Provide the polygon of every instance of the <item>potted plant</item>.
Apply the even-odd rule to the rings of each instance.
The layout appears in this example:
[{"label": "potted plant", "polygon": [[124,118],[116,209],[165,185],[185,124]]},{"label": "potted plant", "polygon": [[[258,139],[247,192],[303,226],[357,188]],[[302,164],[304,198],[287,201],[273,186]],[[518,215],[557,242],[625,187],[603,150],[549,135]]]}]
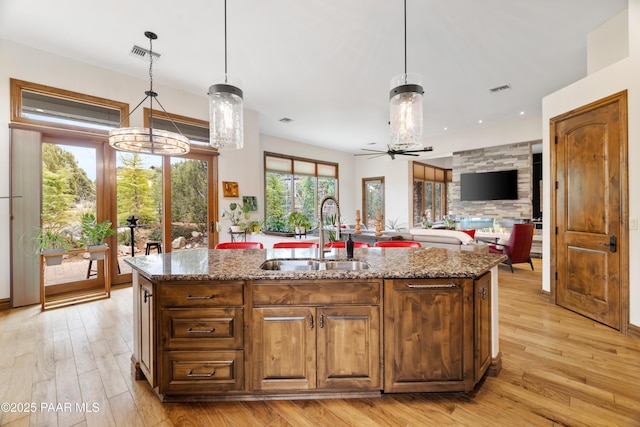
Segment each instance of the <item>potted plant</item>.
[{"label": "potted plant", "polygon": [[[108,220],[98,223],[94,213],[86,213],[82,215],[81,222],[81,231],[82,233],[81,242],[87,246],[87,249],[94,249],[106,247],[105,239],[115,233],[115,230],[111,228],[112,222]],[[104,252],[91,252],[91,260],[99,260],[104,259]]]},{"label": "potted plant", "polygon": [[249,219],[248,206],[244,205],[243,204],[240,208],[237,203],[233,202],[229,204],[229,208],[224,210],[222,216],[223,218],[227,218],[231,223],[230,227],[232,232],[237,232],[241,231],[242,225],[242,219]]},{"label": "potted plant", "polygon": [[258,220],[253,220],[249,222],[248,222],[245,229],[253,234],[256,234],[260,232],[262,226],[262,222]]},{"label": "potted plant", "polygon": [[309,230],[311,226],[310,220],[304,215],[300,212],[294,211],[289,214],[288,220],[288,224],[294,227],[294,232],[297,234],[306,234],[307,230]]},{"label": "potted plant", "polygon": [[48,254],[57,253],[60,255],[54,256],[46,256],[45,259],[46,265],[60,265],[62,261],[64,253],[70,246],[69,236],[57,228],[41,228],[36,238],[37,250],[37,254]]}]

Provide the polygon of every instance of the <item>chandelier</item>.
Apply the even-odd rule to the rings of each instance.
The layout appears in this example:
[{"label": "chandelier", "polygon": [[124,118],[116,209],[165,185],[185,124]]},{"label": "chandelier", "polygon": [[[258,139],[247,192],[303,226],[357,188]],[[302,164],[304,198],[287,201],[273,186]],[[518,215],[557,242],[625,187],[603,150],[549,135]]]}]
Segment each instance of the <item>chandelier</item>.
[{"label": "chandelier", "polygon": [[174,132],[153,128],[153,105],[155,100],[169,118],[167,112],[157,98],[158,94],[153,91],[153,61],[154,57],[152,47],[152,41],[157,39],[157,35],[147,30],[144,34],[149,40],[150,49],[149,52],[150,63],[149,67],[150,89],[145,92],[145,97],[131,112],[128,117],[149,98],[149,128],[135,127],[122,127],[114,129],[109,132],[109,145],[117,150],[138,153],[162,155],[182,155],[188,153],[190,149],[190,140],[182,134],[175,123],[169,119],[178,132]]}]

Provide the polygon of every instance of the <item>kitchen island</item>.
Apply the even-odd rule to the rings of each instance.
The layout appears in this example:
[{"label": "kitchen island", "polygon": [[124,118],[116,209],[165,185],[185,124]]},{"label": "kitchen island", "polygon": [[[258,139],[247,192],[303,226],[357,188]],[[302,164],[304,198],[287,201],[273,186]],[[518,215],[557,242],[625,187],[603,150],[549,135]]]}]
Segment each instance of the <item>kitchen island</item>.
[{"label": "kitchen island", "polygon": [[346,260],[344,249],[335,249],[318,262],[318,249],[196,250],[125,259],[133,267],[134,349],[132,366],[137,379],[146,379],[163,401],[286,399],[379,396],[383,393],[471,391],[488,371],[497,374],[500,368],[497,311],[497,265],[506,258],[502,255],[462,252],[436,248],[371,248],[355,250],[354,260]]}]

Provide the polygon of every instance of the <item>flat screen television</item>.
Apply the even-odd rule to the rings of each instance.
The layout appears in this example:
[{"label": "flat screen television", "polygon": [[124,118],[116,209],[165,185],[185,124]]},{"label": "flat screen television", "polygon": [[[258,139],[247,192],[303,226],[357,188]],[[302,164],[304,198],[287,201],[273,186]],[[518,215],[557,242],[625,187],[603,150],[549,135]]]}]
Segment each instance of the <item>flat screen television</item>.
[{"label": "flat screen television", "polygon": [[460,180],[461,190],[461,201],[503,200],[509,200],[518,199],[517,182],[517,170],[509,170],[479,173],[463,173]]}]

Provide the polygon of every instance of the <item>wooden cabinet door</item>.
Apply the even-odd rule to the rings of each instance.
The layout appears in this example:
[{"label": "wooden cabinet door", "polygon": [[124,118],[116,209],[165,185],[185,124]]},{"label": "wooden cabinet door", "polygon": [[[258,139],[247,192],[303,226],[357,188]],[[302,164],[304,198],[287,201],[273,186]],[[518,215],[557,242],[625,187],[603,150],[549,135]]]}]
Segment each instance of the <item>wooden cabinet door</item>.
[{"label": "wooden cabinet door", "polygon": [[471,283],[456,279],[429,280],[398,279],[385,284],[385,392],[403,392],[458,391],[471,389],[473,382],[473,354],[471,350],[473,343],[473,328]]},{"label": "wooden cabinet door", "polygon": [[155,349],[153,325],[154,325],[153,317],[154,309],[153,311],[152,289],[151,284],[142,278],[139,278],[139,293],[138,297],[139,307],[139,317],[140,356],[139,365],[141,370],[151,385],[155,387],[154,364],[154,353]]},{"label": "wooden cabinet door", "polygon": [[488,272],[474,281],[474,305],[475,345],[475,382],[479,381],[485,373],[491,364],[492,358],[492,352],[491,348],[492,344],[491,336],[492,332],[491,327],[491,273]]},{"label": "wooden cabinet door", "polygon": [[318,379],[318,388],[342,388],[379,389],[381,381],[380,376],[381,369],[380,332],[380,310],[378,306],[342,306],[340,307],[321,307],[317,309],[318,324],[317,335]]},{"label": "wooden cabinet door", "polygon": [[316,329],[315,307],[275,307],[273,308],[253,308],[252,313],[253,355],[252,359],[254,363],[253,386],[254,390],[304,390],[316,388]]}]

